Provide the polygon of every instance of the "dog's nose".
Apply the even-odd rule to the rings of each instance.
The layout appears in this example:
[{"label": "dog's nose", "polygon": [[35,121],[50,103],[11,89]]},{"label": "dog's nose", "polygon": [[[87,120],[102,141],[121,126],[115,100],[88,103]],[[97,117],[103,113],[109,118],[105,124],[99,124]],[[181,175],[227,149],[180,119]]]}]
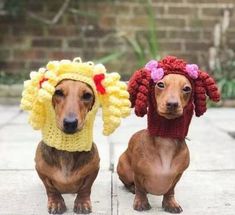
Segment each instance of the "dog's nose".
[{"label": "dog's nose", "polygon": [[167,102],[166,105],[169,110],[176,110],[174,109],[178,108],[179,104],[177,101],[170,101],[172,102]]},{"label": "dog's nose", "polygon": [[65,118],[63,122],[64,130],[66,133],[70,133],[70,134],[74,133],[77,129],[78,124],[78,120],[75,118]]}]

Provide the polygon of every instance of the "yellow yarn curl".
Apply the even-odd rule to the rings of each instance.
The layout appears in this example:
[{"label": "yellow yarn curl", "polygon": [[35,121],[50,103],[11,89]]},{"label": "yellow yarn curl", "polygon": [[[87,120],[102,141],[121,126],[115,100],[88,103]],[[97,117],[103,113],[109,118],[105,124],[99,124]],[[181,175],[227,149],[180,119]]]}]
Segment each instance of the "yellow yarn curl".
[{"label": "yellow yarn curl", "polygon": [[[106,73],[105,67],[101,64],[96,65],[92,62],[87,62],[83,63],[80,58],[76,58],[72,61],[68,60],[54,61],[50,61],[45,68],[40,68],[36,73],[35,71],[30,73],[30,80],[24,81],[24,89],[22,93],[21,108],[29,112],[29,122],[33,128],[42,130],[42,137],[47,140],[45,143],[58,149],[70,151],[88,151],[91,147],[93,139],[92,132],[94,119],[97,109],[100,105],[102,106],[103,120],[103,135],[109,135],[120,125],[121,119],[129,115],[130,113],[130,108],[129,95],[127,91],[127,87],[125,83],[120,81],[120,75],[116,73]],[[61,80],[70,79],[84,82],[91,86],[95,95],[95,103],[92,109],[89,113],[84,128],[90,130],[88,131],[80,132],[76,134],[76,137],[72,138],[73,135],[68,135],[57,129],[52,106],[52,98],[56,86]],[[96,74],[104,74],[105,77],[101,84],[105,89],[104,95],[97,91],[93,78]],[[57,135],[51,134],[53,131]],[[84,146],[84,141],[88,143]]]}]

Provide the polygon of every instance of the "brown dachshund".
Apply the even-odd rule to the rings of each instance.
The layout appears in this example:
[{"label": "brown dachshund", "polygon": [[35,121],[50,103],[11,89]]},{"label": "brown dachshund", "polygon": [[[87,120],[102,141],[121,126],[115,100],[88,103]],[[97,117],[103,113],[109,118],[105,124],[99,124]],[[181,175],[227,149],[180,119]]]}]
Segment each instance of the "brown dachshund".
[{"label": "brown dachshund", "polygon": [[[64,200],[61,194],[66,193],[76,193],[77,195],[74,204],[74,213],[84,213],[86,214],[91,212],[91,203],[90,199],[91,187],[99,171],[99,156],[96,145],[94,143],[90,152],[70,152],[58,150],[47,145],[41,141],[37,148],[35,160],[38,174],[45,186],[48,198],[48,212],[52,214],[60,214],[66,211],[66,208]],[[57,85],[52,101],[56,115],[57,127],[67,134],[72,134],[83,129],[84,122],[87,114],[92,107],[94,103],[95,96],[91,88],[86,84],[80,81],[64,80]]]},{"label": "brown dachshund", "polygon": [[[135,210],[141,211],[150,209],[151,207],[148,201],[147,192],[156,195],[163,195],[162,207],[166,211],[173,213],[181,213],[182,209],[175,199],[174,194],[174,188],[185,170],[189,165],[190,160],[189,151],[185,139],[192,116],[194,107],[197,117],[207,110],[203,107],[205,100],[205,94],[208,93],[210,98],[215,101],[219,101],[219,94],[214,82],[206,73],[200,71],[200,76],[195,84],[188,75],[182,75],[185,71],[185,63],[172,57],[170,57],[160,63],[160,67],[169,73],[154,83],[150,75],[149,70],[145,69],[138,70],[132,77],[129,83],[130,98],[135,111],[138,116],[144,116],[148,111],[148,128],[137,132],[130,139],[127,150],[120,156],[117,168],[117,171],[120,179],[131,192],[135,193],[135,197],[133,206]],[[182,63],[182,72],[175,72],[174,68],[170,65],[175,63],[177,71]],[[202,100],[199,108],[197,101],[199,93]],[[183,130],[182,138],[178,131]],[[148,98],[145,102],[141,101],[144,97]],[[214,93],[212,97],[211,89]],[[207,84],[211,87],[209,90]],[[155,134],[156,130],[159,134]]]}]

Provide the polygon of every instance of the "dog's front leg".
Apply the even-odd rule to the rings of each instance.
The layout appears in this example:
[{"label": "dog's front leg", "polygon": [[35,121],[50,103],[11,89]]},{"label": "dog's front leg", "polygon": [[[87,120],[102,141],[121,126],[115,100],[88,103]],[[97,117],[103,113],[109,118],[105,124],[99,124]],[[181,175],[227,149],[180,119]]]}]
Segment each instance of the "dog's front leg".
[{"label": "dog's front leg", "polygon": [[138,211],[143,211],[151,209],[151,207],[148,201],[146,190],[145,192],[138,180],[136,176],[134,180],[135,186],[135,196],[134,201],[133,208]]},{"label": "dog's front leg", "polygon": [[168,212],[173,213],[181,213],[183,211],[181,207],[177,202],[175,199],[174,194],[174,189],[176,185],[180,178],[181,178],[182,174],[179,174],[176,179],[169,191],[165,194],[164,193],[162,204],[163,209]]},{"label": "dog's front leg", "polygon": [[92,212],[92,207],[90,198],[91,190],[92,185],[94,181],[97,176],[99,169],[90,175],[85,177],[83,183],[82,187],[78,189],[77,196],[74,202],[74,209],[73,209],[75,213],[80,214],[88,214]]},{"label": "dog's front leg", "polygon": [[53,185],[51,182],[51,180],[46,177],[45,177],[37,171],[39,176],[43,182],[44,185],[46,189],[46,191],[48,198],[48,206],[47,204],[48,209],[48,213],[53,214],[61,214],[65,212],[66,210],[66,206],[64,200],[62,196],[58,191]]}]

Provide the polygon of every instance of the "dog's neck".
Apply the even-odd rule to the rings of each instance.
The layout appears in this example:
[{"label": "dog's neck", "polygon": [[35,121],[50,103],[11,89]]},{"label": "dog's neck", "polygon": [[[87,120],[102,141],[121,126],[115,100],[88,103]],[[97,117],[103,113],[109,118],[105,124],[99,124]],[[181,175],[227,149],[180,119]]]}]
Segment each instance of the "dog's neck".
[{"label": "dog's neck", "polygon": [[148,119],[148,130],[151,136],[157,136],[177,139],[184,140],[188,133],[189,126],[193,115],[193,111],[194,107],[192,102],[189,102],[187,106],[184,109],[183,115],[181,117],[174,119],[169,120],[159,115],[156,110],[156,105],[157,105],[155,100],[152,95],[152,99],[149,99]]}]

